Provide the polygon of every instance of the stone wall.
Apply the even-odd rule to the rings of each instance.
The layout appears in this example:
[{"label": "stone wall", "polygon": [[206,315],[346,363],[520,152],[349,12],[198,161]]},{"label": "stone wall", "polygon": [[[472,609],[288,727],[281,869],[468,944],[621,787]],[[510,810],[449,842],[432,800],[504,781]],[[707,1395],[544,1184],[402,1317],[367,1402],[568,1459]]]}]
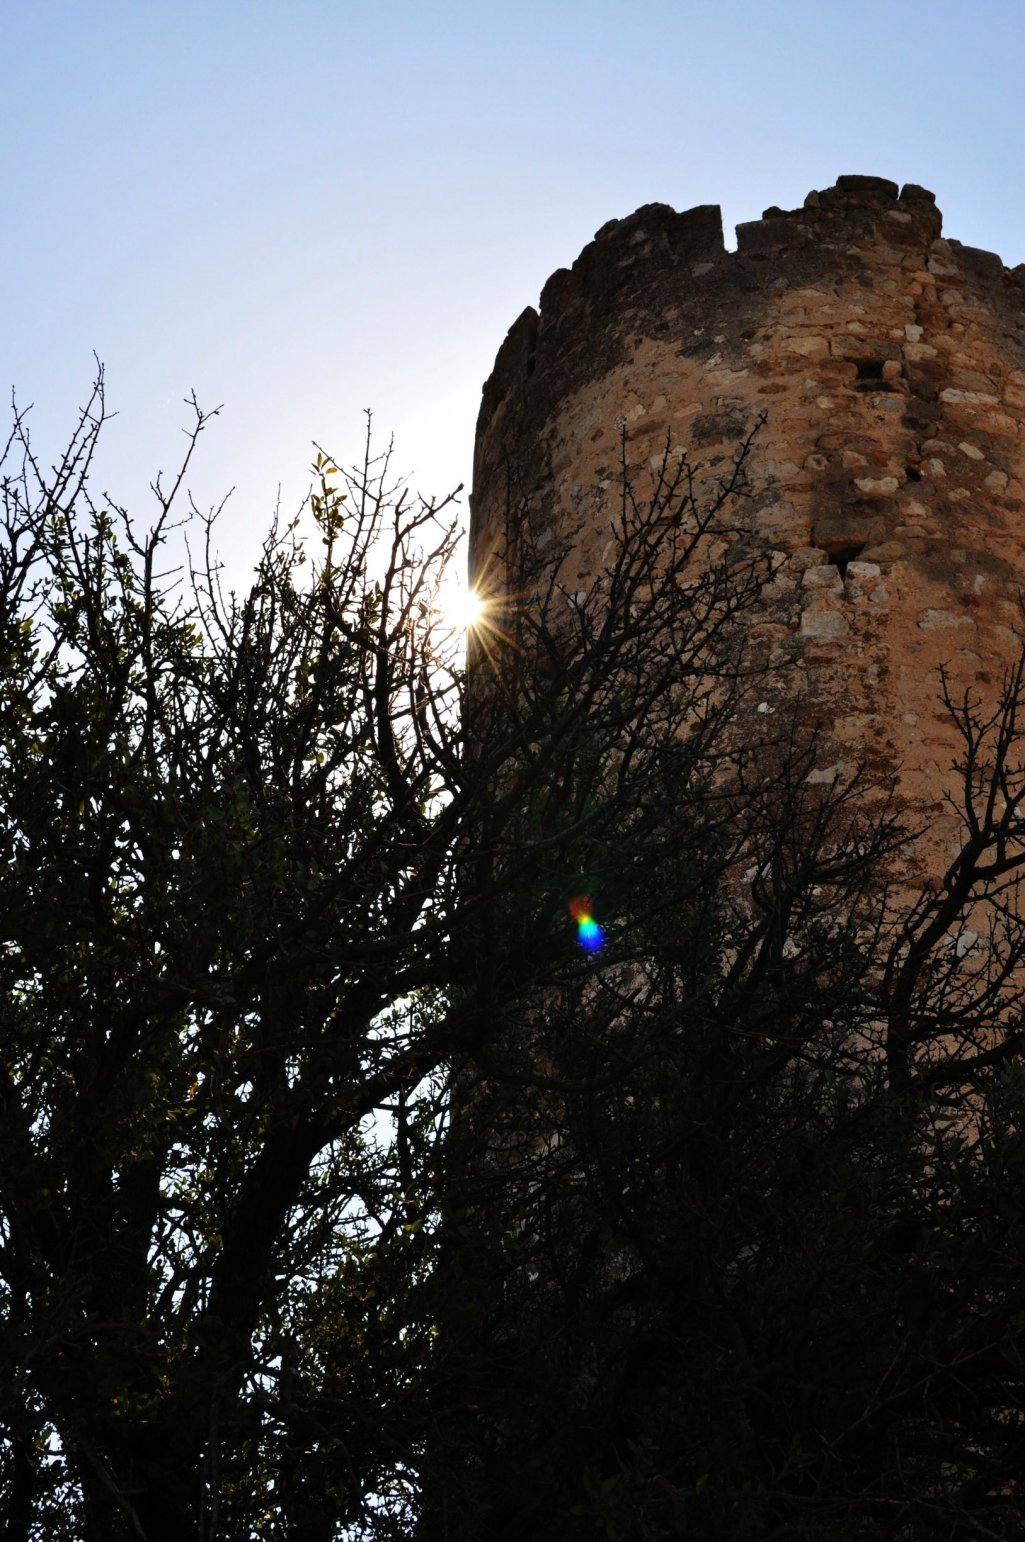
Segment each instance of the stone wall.
[{"label": "stone wall", "polygon": [[620,424],[625,422],[630,463],[636,472],[660,461],[667,440],[690,453],[710,481],[729,469],[738,441],[763,411],[768,415],[752,462],[751,522],[778,569],[753,626],[774,666],[761,710],[769,712],[798,690],[828,726],[817,776],[825,781],[856,761],[901,768],[902,792],[934,822],[940,853],[955,829],[941,802],[959,741],[938,696],[941,663],[958,695],[968,688],[995,702],[1004,666],[1018,652],[1019,588],[1025,578],[1025,266],[1007,270],[998,256],[945,239],[932,193],[876,178],[847,176],[792,211],[769,208],[762,220],[738,226],[736,252],[725,251],[718,207],[678,212],[657,203],[603,227],[569,270],[559,270],[511,329],[484,390],[478,429],[472,504],[471,561],[479,571],[527,506],[538,519],[583,530],[573,558],[582,579],[599,571],[619,482]]}]

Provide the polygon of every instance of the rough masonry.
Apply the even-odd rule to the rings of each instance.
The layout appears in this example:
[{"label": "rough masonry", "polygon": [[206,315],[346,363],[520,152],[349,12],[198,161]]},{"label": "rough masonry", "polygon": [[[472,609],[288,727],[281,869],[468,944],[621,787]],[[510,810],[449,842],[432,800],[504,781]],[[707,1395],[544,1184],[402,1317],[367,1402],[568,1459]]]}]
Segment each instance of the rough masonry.
[{"label": "rough masonry", "polygon": [[667,435],[713,479],[727,471],[740,439],[764,410],[768,416],[751,465],[753,528],[777,568],[753,627],[774,665],[763,711],[798,688],[829,727],[816,776],[827,781],[858,760],[898,768],[904,795],[931,819],[940,849],[957,824],[941,803],[958,741],[938,694],[941,663],[956,694],[970,689],[995,702],[1005,666],[1018,652],[1025,561],[1025,265],[1008,270],[998,256],[943,238],[933,193],[873,177],[845,176],[795,210],[768,209],[761,220],[738,226],[736,252],[725,250],[719,208],[707,205],[681,213],[657,203],[604,226],[569,270],[559,270],[509,331],[484,392],[478,427],[472,503],[471,562],[481,566],[519,508],[584,530],[574,556],[582,579],[599,572],[619,476],[620,424],[626,425],[630,464],[638,472],[662,459]]}]

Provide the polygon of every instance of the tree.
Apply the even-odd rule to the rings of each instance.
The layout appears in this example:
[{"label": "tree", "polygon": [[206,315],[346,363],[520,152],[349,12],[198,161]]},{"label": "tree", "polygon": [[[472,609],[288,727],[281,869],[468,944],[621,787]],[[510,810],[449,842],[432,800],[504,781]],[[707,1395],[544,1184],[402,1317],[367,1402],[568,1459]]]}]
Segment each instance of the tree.
[{"label": "tree", "polygon": [[[618,873],[618,901],[628,917],[642,864],[664,846],[667,779],[700,778],[743,680],[732,619],[757,600],[763,564],[697,561],[742,494],[745,454],[711,506],[700,510],[676,473],[648,506],[624,499],[611,574],[584,596],[566,592],[550,550],[522,604],[492,602],[492,684],[468,702],[458,640],[439,613],[439,592],[455,545],[449,506],[409,499],[370,450],[348,474],[319,452],[311,512],[321,551],[309,559],[297,524],[271,529],[249,591],[224,593],[209,519],[176,514],[191,453],[209,418],[196,405],[184,464],[170,486],[157,479],[152,527],[90,490],[89,471],[105,413],[102,374],[61,463],[47,471],[17,410],[4,461],[0,597],[0,903],[5,923],[0,965],[0,1258],[4,1527],[11,1539],[397,1535],[408,1531],[445,1382],[436,1369],[438,1171],[450,1092],[538,999],[592,977],[592,962],[576,948],[566,899],[619,867],[616,844],[628,835],[638,870]],[[607,946],[623,970],[648,944],[625,924]]]},{"label": "tree", "polygon": [[[769,573],[745,499],[752,441],[710,492],[670,453],[643,492],[624,461],[608,570],[582,589],[570,560],[575,532],[553,540],[536,509],[513,507],[488,622],[472,643],[470,684],[438,599],[455,540],[448,507],[409,499],[370,449],[348,474],[318,452],[311,559],[299,524],[272,529],[248,591],[224,593],[209,520],[176,516],[185,470],[158,497],[152,529],[89,490],[89,470],[104,412],[101,378],[63,461],[46,471],[17,412],[5,460],[0,635],[0,1505],[10,1538],[328,1538],[1013,1537],[1020,1509],[1022,1082],[1020,1058],[1021,670],[1009,677],[999,711],[950,700],[966,749],[956,780],[967,839],[942,884],[910,904],[900,811],[866,769],[830,788],[809,780],[815,725],[753,712],[768,666],[749,638]],[[577,945],[583,903],[604,934],[597,951]],[[194,405],[189,455],[208,420]]]},{"label": "tree", "polygon": [[[827,789],[811,778],[816,744],[792,719],[774,742],[744,743],[755,717],[733,714],[688,776],[674,763],[661,846],[642,846],[626,912],[640,969],[604,956],[588,980],[537,995],[500,1043],[478,1058],[472,1105],[449,1139],[450,1294],[459,1300],[446,1353],[448,1419],[431,1467],[444,1475],[425,1535],[466,1539],[728,1539],[1009,1538],[1021,1535],[1021,1459],[1025,1425],[1025,1269],[1020,1246],[1025,1169],[1021,994],[1025,972],[1023,666],[1019,658],[994,705],[937,686],[962,738],[948,801],[962,823],[960,850],[940,879],[923,884],[914,859],[916,828],[863,769]],[[634,856],[623,838],[608,854],[606,882]]]}]

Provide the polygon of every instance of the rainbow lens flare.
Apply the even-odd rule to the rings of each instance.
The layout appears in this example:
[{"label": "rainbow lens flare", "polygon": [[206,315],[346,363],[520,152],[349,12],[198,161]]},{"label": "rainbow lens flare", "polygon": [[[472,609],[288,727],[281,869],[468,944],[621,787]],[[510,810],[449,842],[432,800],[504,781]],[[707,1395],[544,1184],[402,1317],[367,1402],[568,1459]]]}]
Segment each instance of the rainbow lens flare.
[{"label": "rainbow lens flare", "polygon": [[588,897],[578,896],[569,903],[569,912],[577,924],[577,941],[588,952],[595,952],[602,946],[603,936],[601,927],[591,914],[591,903]]}]

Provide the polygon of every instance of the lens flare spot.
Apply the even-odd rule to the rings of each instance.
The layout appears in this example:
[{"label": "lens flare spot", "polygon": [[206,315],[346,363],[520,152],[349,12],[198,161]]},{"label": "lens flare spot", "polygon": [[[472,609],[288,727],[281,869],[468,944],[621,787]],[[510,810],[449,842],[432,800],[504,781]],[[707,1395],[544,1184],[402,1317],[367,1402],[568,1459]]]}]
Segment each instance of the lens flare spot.
[{"label": "lens flare spot", "polygon": [[603,939],[600,925],[591,917],[581,918],[578,924],[578,940],[583,948],[587,951],[595,951],[601,946]]},{"label": "lens flare spot", "polygon": [[603,944],[603,935],[601,927],[591,913],[591,903],[588,897],[579,896],[570,901],[569,912],[577,925],[577,941],[588,952],[596,952]]},{"label": "lens flare spot", "polygon": [[472,589],[454,585],[442,596],[439,611],[446,624],[454,630],[466,632],[480,626],[487,615],[487,605],[483,598]]}]

